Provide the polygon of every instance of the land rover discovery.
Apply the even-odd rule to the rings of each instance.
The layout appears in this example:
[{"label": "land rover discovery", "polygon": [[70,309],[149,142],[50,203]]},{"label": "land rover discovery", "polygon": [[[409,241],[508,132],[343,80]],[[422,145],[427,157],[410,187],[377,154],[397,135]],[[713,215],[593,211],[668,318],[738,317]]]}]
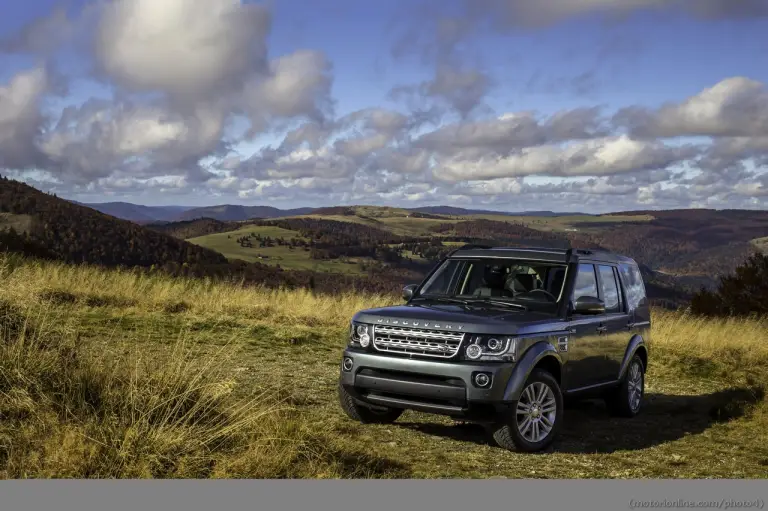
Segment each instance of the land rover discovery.
[{"label": "land rover discovery", "polygon": [[484,424],[501,447],[529,452],[544,449],[555,439],[563,421],[563,400],[567,397],[602,397],[615,414],[633,418],[641,409],[649,351],[651,316],[642,276],[634,259],[596,250],[465,246],[456,250],[439,262],[421,284],[404,287],[404,305],[362,310],[355,314],[350,324],[349,343],[343,354],[338,389],[341,407],[350,418],[365,423],[392,423],[407,409],[447,415],[460,420]]}]

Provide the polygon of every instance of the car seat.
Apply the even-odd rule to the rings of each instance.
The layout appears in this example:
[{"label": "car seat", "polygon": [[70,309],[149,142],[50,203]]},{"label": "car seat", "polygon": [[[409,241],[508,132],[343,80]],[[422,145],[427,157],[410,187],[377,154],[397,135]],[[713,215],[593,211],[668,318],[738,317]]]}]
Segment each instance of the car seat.
[{"label": "car seat", "polygon": [[532,274],[516,273],[508,276],[505,283],[505,289],[509,291],[513,296],[520,293],[528,292],[536,287],[536,276]]},{"label": "car seat", "polygon": [[487,266],[484,271],[483,282],[483,286],[479,287],[474,291],[473,295],[483,297],[492,296],[508,296],[506,289],[504,287],[506,274],[504,268],[500,266]]}]

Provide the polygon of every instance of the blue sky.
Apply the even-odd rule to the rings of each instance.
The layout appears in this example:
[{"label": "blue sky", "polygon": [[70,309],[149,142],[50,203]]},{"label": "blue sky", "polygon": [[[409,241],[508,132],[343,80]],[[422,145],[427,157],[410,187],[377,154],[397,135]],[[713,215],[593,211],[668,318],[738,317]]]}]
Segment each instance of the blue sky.
[{"label": "blue sky", "polygon": [[[680,207],[766,207],[768,186],[764,165],[768,162],[768,65],[768,0],[709,0],[704,8],[688,0],[613,2],[606,0],[543,0],[535,5],[521,0],[274,1],[267,4],[232,0],[111,0],[102,2],[34,0],[7,3],[0,25],[0,105],[12,114],[0,119],[0,172],[74,199],[92,201],[123,200],[146,204],[269,204],[279,206],[367,203],[400,205],[453,203],[487,208],[571,210],[578,205],[599,211]],[[441,23],[462,33],[451,45],[437,33]],[[72,107],[65,124],[58,122],[66,106]],[[136,39],[152,31],[152,42]]]}]

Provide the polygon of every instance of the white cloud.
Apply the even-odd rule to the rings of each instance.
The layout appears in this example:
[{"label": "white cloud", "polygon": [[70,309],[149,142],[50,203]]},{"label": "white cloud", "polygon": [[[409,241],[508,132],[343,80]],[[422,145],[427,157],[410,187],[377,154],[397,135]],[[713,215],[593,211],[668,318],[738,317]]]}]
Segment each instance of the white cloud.
[{"label": "white cloud", "polygon": [[529,147],[507,156],[495,156],[467,159],[460,154],[439,161],[433,172],[436,179],[450,181],[489,179],[538,175],[555,176],[592,176],[611,175],[626,172],[664,168],[693,156],[694,152],[689,148],[676,148],[657,143],[634,140],[626,136],[620,136],[572,143],[564,146],[552,145]]},{"label": "white cloud", "polygon": [[52,169],[66,178],[79,182],[108,176],[114,172],[132,172],[141,176],[173,174],[191,175],[199,160],[214,151],[220,143],[225,121],[220,112],[203,104],[196,105],[195,111],[187,115],[180,114],[160,105],[141,105],[92,101],[77,108],[71,107],[65,110],[57,125],[41,138],[39,148],[53,162]]},{"label": "white cloud", "polygon": [[329,114],[332,107],[330,92],[332,82],[331,65],[322,52],[301,50],[277,59],[270,64],[270,72],[267,76],[253,75],[245,85],[243,95],[243,107],[251,119],[252,124],[260,128],[270,116],[287,118],[298,117],[307,117],[315,121],[321,121]]},{"label": "white cloud", "polygon": [[648,137],[706,136],[723,137],[747,137],[768,135],[768,90],[763,83],[744,77],[733,77],[724,80],[678,104],[668,104],[656,110],[637,108],[629,108],[619,111],[615,118],[617,123],[627,127],[631,132]]},{"label": "white cloud", "polygon": [[35,145],[40,132],[43,119],[40,109],[40,102],[49,85],[47,71],[41,67],[21,72],[11,78],[10,82],[5,86],[0,86],[0,168],[15,168],[22,169],[31,167],[38,163],[42,163],[40,154]]},{"label": "white cloud", "polygon": [[243,81],[250,73],[262,71],[266,66],[266,39],[270,26],[269,13],[262,5],[244,4],[237,0],[114,0],[105,5],[97,35],[96,54],[103,71],[122,85],[135,90],[162,91],[181,96],[196,98],[225,90]]}]

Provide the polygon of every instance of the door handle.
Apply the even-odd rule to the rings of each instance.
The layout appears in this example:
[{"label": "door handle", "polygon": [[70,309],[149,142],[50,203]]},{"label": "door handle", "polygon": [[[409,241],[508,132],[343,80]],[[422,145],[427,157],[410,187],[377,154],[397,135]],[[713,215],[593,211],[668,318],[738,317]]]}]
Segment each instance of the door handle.
[{"label": "door handle", "polygon": [[607,331],[607,327],[602,325],[598,326],[597,329],[596,329],[598,333],[603,333]]}]

